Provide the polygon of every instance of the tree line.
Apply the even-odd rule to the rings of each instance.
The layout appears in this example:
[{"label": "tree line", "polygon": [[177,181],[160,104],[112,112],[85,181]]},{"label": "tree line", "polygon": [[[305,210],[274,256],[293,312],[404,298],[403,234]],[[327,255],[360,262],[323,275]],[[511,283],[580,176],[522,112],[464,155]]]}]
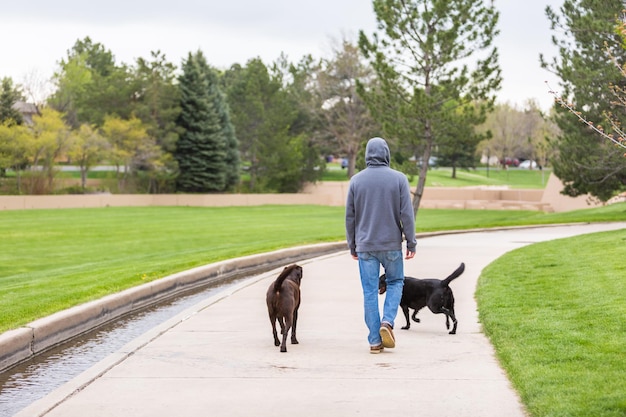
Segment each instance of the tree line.
[{"label": "tree line", "polygon": [[[17,178],[17,192],[48,193],[52,191],[55,168],[62,161],[80,167],[82,188],[86,186],[86,173],[96,164],[115,165],[118,182],[117,192],[226,192],[230,191],[269,192],[295,192],[307,181],[316,179],[319,147],[306,133],[313,131],[312,122],[304,103],[298,102],[297,95],[306,91],[296,85],[300,76],[297,66],[268,68],[258,59],[250,60],[246,67],[236,66],[222,72],[210,66],[201,51],[187,54],[179,70],[160,52],[152,52],[150,59],[138,58],[134,66],[117,64],[111,51],[87,37],[77,41],[59,65],[59,71],[54,75],[55,91],[44,103],[40,103],[31,123],[26,123],[13,104],[24,99],[21,90],[8,78],[3,79],[0,123],[0,167],[13,170]],[[250,180],[243,184],[240,172],[249,173]],[[289,73],[295,76],[287,81]]]},{"label": "tree line", "polygon": [[[116,63],[112,52],[88,37],[77,41],[61,61],[53,79],[55,88],[29,124],[15,110],[13,103],[24,99],[23,88],[5,77],[0,94],[0,168],[16,172],[18,192],[51,192],[55,164],[64,159],[80,167],[84,186],[87,171],[97,163],[114,164],[119,192],[297,192],[307,182],[318,180],[324,169],[324,155],[337,154],[348,158],[348,177],[364,166],[363,149],[369,136],[384,136],[392,147],[393,166],[418,177],[413,204],[417,212],[427,176],[430,156],[454,170],[476,167],[481,155],[535,159],[542,167],[551,162],[570,195],[589,192],[604,200],[623,187],[623,159],[556,105],[549,114],[542,113],[532,101],[523,109],[494,102],[501,82],[497,48],[492,43],[498,32],[498,13],[491,1],[459,0],[441,5],[436,0],[373,0],[379,30],[372,34],[360,33],[357,41],[338,40],[329,59],[316,59],[309,55],[293,63],[284,55],[269,65],[256,58],[223,70],[212,67],[202,51],[190,52],[178,68],[158,50],[130,65]],[[621,2],[566,0],[559,13],[548,7],[545,11],[554,28],[561,30],[560,57],[541,64],[560,75],[566,94],[590,109],[610,109],[609,86],[624,82],[595,46],[608,41],[617,57],[623,56],[623,39],[615,28],[621,12]]]}]

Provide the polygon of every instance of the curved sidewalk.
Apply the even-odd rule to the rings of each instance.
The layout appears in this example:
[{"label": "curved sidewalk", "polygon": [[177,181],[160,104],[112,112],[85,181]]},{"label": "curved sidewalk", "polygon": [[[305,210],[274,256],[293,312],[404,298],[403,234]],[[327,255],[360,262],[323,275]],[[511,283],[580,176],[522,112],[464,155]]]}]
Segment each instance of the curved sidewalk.
[{"label": "curved sidewalk", "polygon": [[18,413],[15,417],[91,417],[252,416],[346,416],[429,415],[443,417],[524,417],[525,411],[494,356],[493,349],[481,331],[474,296],[476,282],[483,268],[504,253],[532,243],[587,233],[626,228],[626,223],[561,226],[443,235],[419,239],[416,259],[406,262],[406,275],[418,277],[444,278],[462,262],[467,265],[464,274],[452,283],[459,323],[457,335],[447,335],[444,315],[434,315],[427,310],[420,312],[421,323],[413,323],[410,331],[400,330],[405,320],[400,312],[396,322],[397,347],[376,355],[370,355],[362,315],[362,299],[357,264],[346,251],[301,262],[304,272],[298,331],[299,345],[288,345],[288,353],[280,353],[273,343],[265,302],[265,291],[280,270],[253,277],[224,294],[208,299],[139,338],[41,400]]}]

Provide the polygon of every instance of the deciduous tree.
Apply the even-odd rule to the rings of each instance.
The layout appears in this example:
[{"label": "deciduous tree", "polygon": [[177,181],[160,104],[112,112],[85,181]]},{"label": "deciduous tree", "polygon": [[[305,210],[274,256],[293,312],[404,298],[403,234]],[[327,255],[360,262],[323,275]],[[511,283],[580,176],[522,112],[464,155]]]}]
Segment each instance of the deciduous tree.
[{"label": "deciduous tree", "polygon": [[[70,130],[64,122],[62,113],[50,108],[43,108],[40,115],[33,116],[33,125],[29,130],[33,139],[32,167],[35,169],[41,168],[43,175],[44,183],[34,180],[30,189],[32,194],[41,193],[51,193],[54,188],[54,182],[56,165],[59,160],[65,156],[70,144]],[[34,179],[39,177],[34,173]]]},{"label": "deciduous tree", "polygon": [[0,170],[13,169],[16,174],[16,190],[19,195],[22,191],[21,180],[21,173],[27,166],[31,158],[33,149],[32,136],[27,127],[23,125],[18,125],[10,121],[6,121],[0,124]]},{"label": "deciduous tree", "polygon": [[290,65],[286,60],[278,60],[270,69],[257,57],[247,62],[245,68],[235,64],[225,74],[225,81],[228,85],[227,96],[243,159],[247,163],[250,176],[249,189],[254,192],[297,192],[306,180],[313,179],[315,164],[319,162],[319,157],[311,140],[306,111],[298,100],[301,95],[302,70]]},{"label": "deciduous tree", "polygon": [[100,130],[101,135],[108,141],[110,149],[108,153],[111,160],[115,165],[120,189],[124,190],[128,185],[128,179],[139,170],[144,168],[151,169],[154,161],[159,159],[161,155],[161,150],[156,144],[154,140],[147,132],[146,126],[142,123],[140,119],[133,117],[128,120],[122,119],[116,116],[106,116],[104,123]]},{"label": "deciduous tree", "polygon": [[54,76],[54,80],[57,86],[57,91],[49,98],[49,104],[55,109],[64,113],[66,122],[73,128],[78,128],[83,122],[100,127],[106,115],[116,115],[123,118],[129,118],[132,110],[131,102],[135,89],[129,69],[126,65],[117,65],[112,52],[99,43],[95,43],[87,37],[81,40],[77,40],[72,49],[67,52],[67,57],[59,62],[59,70]]},{"label": "deciduous tree", "polygon": [[[278,78],[286,95],[282,105],[286,108],[294,109],[289,114],[290,118],[284,120],[289,126],[286,146],[295,152],[287,156],[287,163],[294,168],[287,173],[277,172],[284,179],[277,189],[281,192],[299,192],[306,183],[313,183],[321,178],[325,161],[321,158],[324,135],[322,128],[323,122],[319,116],[321,102],[313,87],[318,63],[308,54],[295,63],[291,63],[285,54],[281,54],[272,67],[273,77]],[[278,114],[285,113],[279,109]]]},{"label": "deciduous tree", "polygon": [[73,164],[79,166],[81,177],[81,186],[84,190],[86,187],[87,174],[90,168],[106,159],[109,154],[110,146],[109,142],[104,137],[100,135],[98,131],[87,124],[83,124],[77,131],[72,132],[71,144],[67,154]]},{"label": "deciduous tree", "polygon": [[351,178],[355,172],[357,154],[362,144],[375,134],[375,123],[364,101],[357,93],[357,79],[368,86],[372,81],[372,71],[365,61],[358,46],[345,39],[333,49],[333,57],[324,61],[317,77],[319,93],[321,97],[323,114],[326,128],[337,144],[337,150],[348,158],[348,165],[347,174]]},{"label": "deciduous tree", "polygon": [[523,127],[524,123],[522,111],[509,103],[497,104],[491,113],[490,112],[485,121],[480,127],[480,131],[491,133],[491,138],[482,144],[481,148],[484,154],[489,153],[490,156],[496,156],[504,168],[508,167],[505,162],[507,159],[512,160],[519,157],[526,141],[526,139],[523,134]]}]

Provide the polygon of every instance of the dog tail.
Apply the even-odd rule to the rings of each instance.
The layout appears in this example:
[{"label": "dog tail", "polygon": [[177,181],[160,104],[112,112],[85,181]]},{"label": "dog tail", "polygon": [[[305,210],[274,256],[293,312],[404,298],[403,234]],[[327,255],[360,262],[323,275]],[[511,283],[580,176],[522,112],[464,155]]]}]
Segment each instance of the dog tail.
[{"label": "dog tail", "polygon": [[277,293],[281,291],[280,290],[285,279],[289,276],[296,266],[296,264],[285,267],[281,273],[277,278],[274,283],[273,291]]},{"label": "dog tail", "polygon": [[461,263],[459,267],[446,278],[443,282],[444,285],[448,286],[451,281],[458,277],[463,273],[465,268],[465,264]]}]

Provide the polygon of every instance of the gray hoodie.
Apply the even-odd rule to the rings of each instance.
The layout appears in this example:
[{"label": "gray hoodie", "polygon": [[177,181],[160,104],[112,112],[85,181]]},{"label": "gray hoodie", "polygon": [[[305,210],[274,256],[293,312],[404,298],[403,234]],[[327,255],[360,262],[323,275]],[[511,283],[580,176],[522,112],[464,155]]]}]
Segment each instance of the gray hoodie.
[{"label": "gray hoodie", "polygon": [[358,252],[402,250],[403,234],[407,242],[407,249],[414,252],[416,247],[415,224],[414,215],[408,180],[404,174],[389,167],[390,161],[390,153],[388,145],[384,139],[376,137],[369,140],[366,147],[365,157],[367,168],[353,176],[350,182],[347,196],[345,222],[347,242],[352,255]]}]

